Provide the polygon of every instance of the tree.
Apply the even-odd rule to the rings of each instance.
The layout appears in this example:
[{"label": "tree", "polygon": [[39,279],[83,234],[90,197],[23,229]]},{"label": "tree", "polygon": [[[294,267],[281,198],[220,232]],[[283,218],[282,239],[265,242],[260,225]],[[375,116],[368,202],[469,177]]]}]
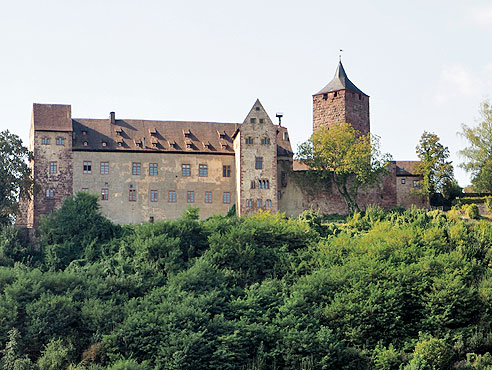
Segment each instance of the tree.
[{"label": "tree", "polygon": [[19,211],[18,199],[21,197],[28,199],[32,197],[34,190],[34,182],[27,162],[33,159],[32,154],[27,148],[22,145],[22,141],[17,135],[12,134],[7,130],[0,132],[0,223],[8,223],[12,221],[12,217]]},{"label": "tree", "polygon": [[448,159],[450,155],[448,147],[443,146],[439,141],[439,137],[435,134],[424,131],[416,148],[417,155],[420,160],[416,168],[417,172],[422,175],[423,179],[419,188],[416,192],[421,195],[429,198],[437,192],[448,195],[452,189],[454,177],[454,172],[452,164]]},{"label": "tree", "polygon": [[360,188],[378,183],[386,172],[385,166],[391,158],[389,154],[381,155],[379,147],[379,137],[370,134],[362,135],[348,123],[340,123],[332,126],[323,126],[316,131],[309,140],[299,146],[297,157],[301,162],[309,166],[316,175],[322,179],[332,181],[346,202],[349,213],[359,210],[357,195]]},{"label": "tree", "polygon": [[475,191],[484,192],[492,192],[492,106],[489,102],[485,101],[480,105],[480,119],[477,127],[469,127],[463,124],[462,130],[459,134],[469,142],[469,146],[459,152],[465,161],[459,166],[472,174],[472,184]]}]

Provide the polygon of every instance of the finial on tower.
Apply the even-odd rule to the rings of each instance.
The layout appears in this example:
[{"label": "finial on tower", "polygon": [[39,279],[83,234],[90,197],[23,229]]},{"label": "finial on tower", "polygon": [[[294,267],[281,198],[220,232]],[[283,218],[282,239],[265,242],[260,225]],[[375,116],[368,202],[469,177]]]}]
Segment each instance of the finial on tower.
[{"label": "finial on tower", "polygon": [[343,50],[341,49],[339,49],[339,62],[341,62],[341,59]]}]

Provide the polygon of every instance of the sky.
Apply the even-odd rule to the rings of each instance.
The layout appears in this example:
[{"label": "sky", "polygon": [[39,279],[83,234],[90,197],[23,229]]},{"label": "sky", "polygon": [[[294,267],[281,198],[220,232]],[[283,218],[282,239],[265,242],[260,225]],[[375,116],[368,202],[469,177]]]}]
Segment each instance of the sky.
[{"label": "sky", "polygon": [[[105,118],[114,110],[117,118],[136,119],[242,122],[258,97],[274,122],[276,112],[284,112],[282,124],[288,128],[294,150],[312,134],[312,96],[333,78],[341,49],[344,67],[351,81],[370,97],[371,131],[380,136],[383,151],[388,152],[397,160],[417,160],[415,148],[423,131],[435,132],[449,149],[454,165],[461,163],[458,151],[466,146],[466,141],[457,134],[463,125],[477,125],[480,103],[492,96],[492,1],[388,0],[315,1],[267,0],[229,1],[105,0],[48,0],[24,1],[0,1],[0,130],[8,130],[20,136],[27,145],[33,103],[71,104],[74,118]],[[469,175],[455,167],[456,176],[462,187],[470,183]]]}]

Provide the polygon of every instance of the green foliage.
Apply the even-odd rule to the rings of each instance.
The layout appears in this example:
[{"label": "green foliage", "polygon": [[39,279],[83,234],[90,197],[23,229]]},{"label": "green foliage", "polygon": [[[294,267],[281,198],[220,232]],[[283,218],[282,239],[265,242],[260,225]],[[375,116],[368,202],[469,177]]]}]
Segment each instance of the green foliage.
[{"label": "green foliage", "polygon": [[[150,369],[400,369],[488,368],[492,349],[492,231],[492,224],[485,219],[471,222],[460,209],[458,218],[438,210],[430,212],[416,208],[387,212],[378,207],[368,207],[364,212],[330,222],[311,210],[294,219],[262,212],[249,217],[217,216],[201,222],[196,209],[188,209],[179,220],[120,227],[110,235],[76,239],[92,248],[89,256],[87,247],[55,268],[50,259],[24,264],[13,260],[22,259],[29,247],[10,230],[6,239],[13,241],[7,251],[20,251],[19,255],[11,254],[7,266],[0,267],[0,348],[5,348],[0,367],[11,369]],[[54,214],[52,230],[45,230],[44,251],[66,242],[53,235],[68,235],[66,225],[58,225]],[[82,229],[91,230],[93,223],[106,225],[97,212],[79,224]]]},{"label": "green foliage", "polygon": [[300,161],[310,167],[310,171],[321,179],[326,179],[335,184],[337,189],[346,201],[348,212],[352,213],[359,210],[357,202],[358,189],[371,185],[380,183],[386,172],[385,167],[390,159],[389,154],[381,155],[380,150],[379,137],[370,134],[362,135],[348,123],[340,123],[330,126],[323,126],[316,131],[309,140],[299,146],[297,157]]},{"label": "green foliage", "polygon": [[117,229],[108,219],[102,216],[99,210],[98,197],[86,192],[79,192],[74,196],[67,198],[60,209],[43,219],[39,229],[41,237],[41,243],[44,249],[46,264],[50,269],[64,269],[71,261],[85,258],[91,260],[102,253],[101,249],[101,244],[115,236]]},{"label": "green foliage", "polygon": [[480,118],[477,127],[470,127],[463,125],[461,134],[468,142],[469,146],[459,152],[465,161],[459,166],[471,173],[472,179],[472,184],[475,191],[480,192],[492,192],[492,107],[489,102],[485,101],[481,104],[480,111]]},{"label": "green foliage", "polygon": [[42,352],[41,357],[38,359],[37,364],[39,370],[65,370],[68,366],[72,359],[73,346],[69,345],[68,346],[60,339],[53,339],[47,344]]},{"label": "green foliage", "polygon": [[464,212],[467,217],[471,219],[479,219],[480,217],[478,206],[475,204],[464,204],[461,208]]},{"label": "green foliage", "polygon": [[454,192],[457,184],[453,176],[453,168],[451,162],[447,161],[450,155],[448,148],[443,146],[439,141],[439,137],[434,133],[424,132],[421,137],[416,149],[419,160],[416,171],[422,175],[422,180],[419,188],[416,192],[424,196],[429,197],[438,191],[446,198]]},{"label": "green foliage", "polygon": [[22,141],[17,135],[11,134],[8,130],[0,132],[0,225],[8,224],[19,210],[18,200],[21,198],[27,199],[31,198],[35,190],[34,183],[28,163],[33,158],[31,153],[27,148],[23,146]]}]

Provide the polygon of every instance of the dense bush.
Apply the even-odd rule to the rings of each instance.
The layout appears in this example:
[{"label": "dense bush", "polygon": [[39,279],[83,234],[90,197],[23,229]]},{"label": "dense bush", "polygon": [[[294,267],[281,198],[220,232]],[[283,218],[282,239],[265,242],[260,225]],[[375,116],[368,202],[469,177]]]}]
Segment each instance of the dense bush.
[{"label": "dense bush", "polygon": [[189,209],[179,220],[120,227],[113,225],[101,216],[92,197],[78,194],[44,222],[41,231],[41,250],[34,259],[28,256],[36,250],[12,229],[0,230],[0,328],[1,369],[15,369],[288,369],[486,369],[492,362],[492,224],[485,220],[471,222],[440,211],[427,212],[416,208],[386,212],[377,207],[369,207],[364,214],[356,213],[345,221],[329,222],[316,212],[307,211],[297,219],[288,219],[280,214],[259,213],[251,217],[217,216],[200,222],[195,209]]}]

